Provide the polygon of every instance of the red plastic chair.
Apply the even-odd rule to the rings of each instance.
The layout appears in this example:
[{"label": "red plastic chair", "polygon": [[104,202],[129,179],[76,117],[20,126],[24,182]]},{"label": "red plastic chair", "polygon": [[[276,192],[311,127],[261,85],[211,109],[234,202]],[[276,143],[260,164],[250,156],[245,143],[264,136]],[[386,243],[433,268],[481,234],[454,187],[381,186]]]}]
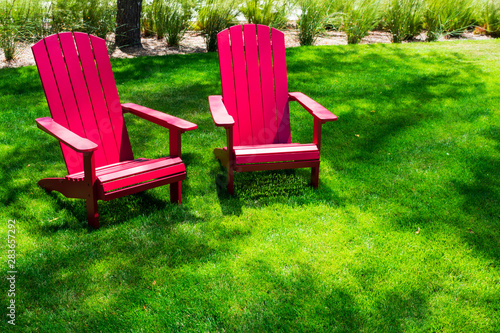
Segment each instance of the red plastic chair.
[{"label": "red plastic chair", "polygon": [[[214,154],[227,169],[227,186],[229,193],[234,194],[233,172],[241,172],[312,167],[311,182],[313,187],[318,188],[320,159],[321,129],[323,123],[336,120],[336,116],[315,101],[300,92],[288,92],[284,34],[278,30],[261,25],[248,24],[235,26],[218,33],[218,44],[222,90],[222,96],[209,96],[210,109],[216,126],[225,127],[227,134],[227,147],[214,149]],[[292,143],[288,105],[289,101],[296,101],[306,109],[314,118],[313,144]]]},{"label": "red plastic chair", "polygon": [[[36,118],[38,128],[59,139],[69,175],[63,178],[48,178],[40,180],[37,184],[49,191],[55,190],[70,198],[86,199],[88,223],[95,228],[99,228],[99,221],[97,200],[110,200],[170,183],[170,196],[172,202],[182,203],[182,182],[186,177],[185,166],[181,159],[181,132],[196,129],[197,125],[169,115],[134,104],[120,104],[119,98],[105,41],[92,35],[68,32],[49,36],[35,44],[32,48],[52,118]],[[134,159],[123,115],[126,111],[169,129],[170,156],[157,159]]]}]

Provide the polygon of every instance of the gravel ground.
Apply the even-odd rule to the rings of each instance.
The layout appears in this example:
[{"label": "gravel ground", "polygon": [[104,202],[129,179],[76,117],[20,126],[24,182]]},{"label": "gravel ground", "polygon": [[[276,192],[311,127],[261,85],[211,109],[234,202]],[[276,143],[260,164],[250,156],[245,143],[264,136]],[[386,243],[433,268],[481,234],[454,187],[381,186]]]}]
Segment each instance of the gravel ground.
[{"label": "gravel ground", "polygon": [[[109,36],[110,53],[112,58],[130,58],[144,56],[175,54],[181,54],[206,52],[206,48],[202,34],[198,32],[188,31],[181,42],[179,47],[169,47],[164,40],[159,40],[153,37],[143,37],[142,42],[143,48],[135,48],[117,49],[113,44],[114,36]],[[14,60],[6,63],[3,51],[0,50],[0,68],[9,67],[19,67],[33,65],[35,64],[30,48],[32,44],[19,44],[17,48],[18,52]],[[347,45],[347,38],[345,33],[337,31],[329,31],[322,34],[317,40],[315,45]],[[361,41],[361,44],[384,43],[391,43],[390,33],[379,31],[372,32]],[[285,31],[285,42],[287,47],[295,47],[299,46],[298,38],[296,29],[289,29]],[[469,33],[464,33],[459,39],[488,39],[488,36]],[[425,34],[423,33],[412,42],[421,42],[425,40]],[[443,41],[448,39],[441,39]]]}]

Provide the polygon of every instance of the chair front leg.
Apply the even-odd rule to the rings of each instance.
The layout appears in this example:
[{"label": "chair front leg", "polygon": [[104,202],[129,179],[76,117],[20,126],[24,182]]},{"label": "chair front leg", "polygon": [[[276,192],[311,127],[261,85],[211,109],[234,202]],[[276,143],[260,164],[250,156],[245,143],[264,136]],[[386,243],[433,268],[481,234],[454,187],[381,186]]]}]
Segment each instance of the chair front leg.
[{"label": "chair front leg", "polygon": [[87,191],[86,203],[87,209],[87,217],[89,225],[96,229],[100,228],[99,227],[99,219],[97,197],[97,185],[96,187],[97,179],[95,169],[95,164],[94,159],[93,152],[83,153],[84,167],[84,174]]},{"label": "chair front leg", "polygon": [[[172,127],[169,131],[169,153],[170,157],[181,157],[181,137],[182,131]],[[182,183],[183,182],[180,181],[170,184],[170,199],[172,203],[178,202],[179,206],[182,202]]]},{"label": "chair front leg", "polygon": [[234,165],[232,160],[230,158],[230,161],[227,170],[227,188],[228,192],[230,195],[234,195]]},{"label": "chair front leg", "polygon": [[182,181],[177,181],[179,182],[171,183],[170,186],[170,199],[171,203],[175,203],[177,202],[180,206],[182,203]]},{"label": "chair front leg", "polygon": [[[321,145],[321,134],[322,126],[323,122],[319,119],[315,117],[314,120],[313,139],[313,143],[317,145],[318,151],[320,151]],[[319,184],[319,163],[318,166],[312,167],[311,170],[311,184],[314,188],[318,188]]]},{"label": "chair front leg", "polygon": [[95,195],[88,198],[87,198],[86,202],[87,212],[87,216],[88,224],[94,228],[97,229],[99,228],[99,222],[98,205],[96,196]]},{"label": "chair front leg", "polygon": [[311,183],[312,187],[317,188],[319,187],[319,165],[315,167],[312,167],[311,170]]},{"label": "chair front leg", "polygon": [[226,127],[227,143],[228,162],[227,165],[227,189],[230,195],[234,195],[234,176],[235,160],[235,156],[233,146],[233,128],[231,127]]},{"label": "chair front leg", "polygon": [[318,118],[314,118],[313,138],[313,142],[318,148],[319,151],[321,147],[321,140],[322,126],[323,122],[319,119]]}]

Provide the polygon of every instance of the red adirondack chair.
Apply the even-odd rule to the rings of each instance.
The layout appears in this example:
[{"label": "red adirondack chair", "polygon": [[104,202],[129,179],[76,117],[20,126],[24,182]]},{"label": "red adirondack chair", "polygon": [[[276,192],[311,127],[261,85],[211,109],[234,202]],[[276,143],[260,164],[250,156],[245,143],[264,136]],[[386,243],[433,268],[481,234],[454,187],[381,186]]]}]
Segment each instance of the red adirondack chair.
[{"label": "red adirondack chair", "polygon": [[[241,172],[312,167],[311,182],[314,188],[318,188],[320,159],[321,129],[323,123],[336,120],[336,116],[315,101],[300,92],[288,92],[284,34],[278,30],[261,25],[248,24],[235,26],[218,33],[218,45],[222,90],[222,96],[209,96],[209,103],[212,116],[216,126],[225,127],[227,134],[227,147],[214,149],[214,154],[227,169],[227,188],[230,193],[234,195],[233,172]],[[314,117],[313,144],[292,143],[288,105],[289,101],[296,101]]]},{"label": "red adirondack chair", "polygon": [[[95,228],[99,228],[99,221],[97,200],[110,200],[170,183],[170,197],[172,202],[182,203],[182,182],[186,177],[185,166],[181,159],[181,132],[196,129],[196,124],[135,104],[120,104],[119,98],[105,41],[92,35],[68,32],[49,36],[35,44],[32,48],[52,118],[47,117],[35,119],[38,127],[59,140],[69,175],[63,178],[48,178],[40,180],[37,184],[49,191],[56,190],[67,197],[86,199],[88,223]],[[134,158],[123,115],[125,111],[169,129],[170,156],[156,159]]]}]

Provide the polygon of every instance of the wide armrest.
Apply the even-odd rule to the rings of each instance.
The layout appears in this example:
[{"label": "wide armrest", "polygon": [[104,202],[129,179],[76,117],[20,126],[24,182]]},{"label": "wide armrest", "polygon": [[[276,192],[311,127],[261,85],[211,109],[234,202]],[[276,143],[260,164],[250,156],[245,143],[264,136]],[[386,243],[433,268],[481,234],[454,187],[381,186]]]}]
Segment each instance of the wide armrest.
[{"label": "wide armrest", "polygon": [[152,122],[163,127],[171,129],[176,129],[186,131],[197,129],[197,125],[188,121],[155,110],[142,106],[131,103],[122,104],[122,112],[129,112],[135,115],[144,119]]},{"label": "wide armrest", "polygon": [[209,105],[213,120],[216,126],[231,127],[233,126],[235,122],[232,116],[228,114],[227,110],[222,100],[222,96],[218,95],[209,96]]},{"label": "wide armrest", "polygon": [[86,153],[94,151],[98,148],[98,145],[89,140],[78,135],[68,129],[57,123],[51,118],[47,117],[35,119],[37,123],[37,127],[41,129],[45,132],[53,136],[74,150],[81,153]]},{"label": "wide armrest", "polygon": [[290,92],[289,95],[290,101],[296,101],[308,111],[309,113],[322,122],[333,121],[337,120],[337,116],[332,113],[324,107],[309,97],[302,93],[298,92]]}]

